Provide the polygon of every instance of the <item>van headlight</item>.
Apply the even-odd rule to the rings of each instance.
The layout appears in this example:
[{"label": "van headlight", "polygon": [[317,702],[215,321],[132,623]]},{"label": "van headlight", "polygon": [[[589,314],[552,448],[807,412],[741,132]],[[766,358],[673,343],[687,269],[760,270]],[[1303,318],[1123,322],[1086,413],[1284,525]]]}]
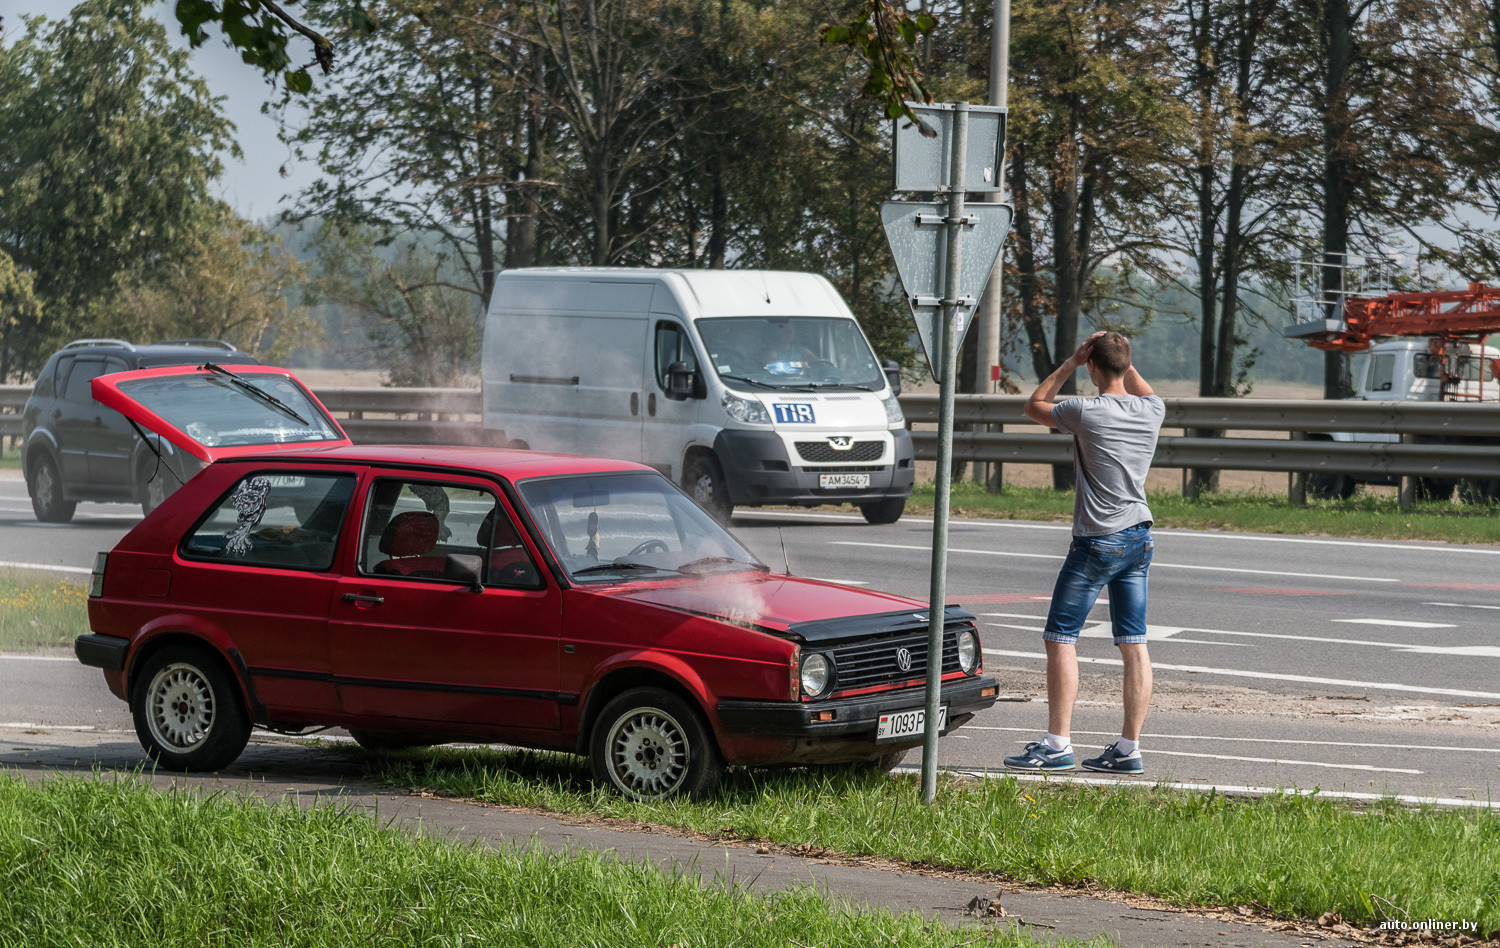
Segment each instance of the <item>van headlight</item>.
[{"label": "van headlight", "polygon": [[772,423],[769,413],[763,404],[757,400],[744,398],[726,390],[722,395],[721,402],[722,406],[730,417],[742,423],[768,425]]},{"label": "van headlight", "polygon": [[895,395],[888,392],[881,397],[881,401],[886,413],[888,427],[904,426],[905,420],[898,400]]},{"label": "van headlight", "polygon": [[958,657],[960,667],[965,674],[973,674],[977,668],[980,652],[978,639],[975,632],[966,630],[959,634],[957,643]]},{"label": "van headlight", "polygon": [[801,662],[800,681],[802,690],[809,698],[816,698],[826,693],[832,682],[832,664],[824,654],[812,653],[803,657]]}]

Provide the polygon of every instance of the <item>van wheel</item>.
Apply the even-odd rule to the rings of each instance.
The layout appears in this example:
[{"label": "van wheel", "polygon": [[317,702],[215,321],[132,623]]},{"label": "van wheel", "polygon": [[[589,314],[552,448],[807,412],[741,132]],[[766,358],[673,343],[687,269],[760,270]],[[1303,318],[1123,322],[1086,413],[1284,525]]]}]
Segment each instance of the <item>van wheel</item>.
[{"label": "van wheel", "polygon": [[66,500],[64,484],[54,460],[49,455],[44,455],[34,464],[29,484],[30,496],[35,516],[38,521],[50,523],[67,523],[73,518],[77,504]]},{"label": "van wheel", "polygon": [[241,707],[233,685],[222,666],[199,647],[173,645],[150,657],[138,674],[130,705],[138,738],[149,756],[168,769],[183,771],[212,771],[234,762],[246,746],[252,725]]},{"label": "van wheel", "polygon": [[628,690],[610,701],[600,713],[590,741],[590,761],[596,779],[633,800],[657,800],[685,796],[701,800],[715,791],[725,768],[713,738],[699,713],[680,697],[659,688],[645,687]]},{"label": "van wheel", "polygon": [[1424,501],[1447,501],[1452,497],[1456,483],[1453,479],[1420,477],[1416,479],[1415,492],[1417,499]]},{"label": "van wheel", "polygon": [[137,478],[137,493],[143,515],[148,515],[163,503],[171,492],[167,485],[168,472],[165,463],[153,459],[141,463]]},{"label": "van wheel", "polygon": [[1357,484],[1348,474],[1334,474],[1318,473],[1309,475],[1307,482],[1307,490],[1314,498],[1322,500],[1347,499],[1354,494]]},{"label": "van wheel", "polygon": [[716,458],[708,454],[698,454],[687,463],[684,473],[684,487],[691,498],[706,510],[720,523],[727,524],[730,520],[733,508],[721,468]]},{"label": "van wheel", "polygon": [[906,498],[888,498],[883,500],[859,505],[859,509],[868,523],[877,525],[896,523],[903,514],[906,503]]}]

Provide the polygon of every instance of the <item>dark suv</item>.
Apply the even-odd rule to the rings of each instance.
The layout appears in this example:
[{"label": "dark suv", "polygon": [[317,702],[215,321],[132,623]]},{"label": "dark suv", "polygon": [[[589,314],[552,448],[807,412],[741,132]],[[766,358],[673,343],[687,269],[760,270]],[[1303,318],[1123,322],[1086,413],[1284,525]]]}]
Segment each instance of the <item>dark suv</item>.
[{"label": "dark suv", "polygon": [[161,454],[160,458],[121,414],[94,401],[90,383],[98,376],[145,368],[206,363],[257,364],[257,360],[228,343],[202,339],[184,339],[139,346],[115,339],[82,339],[70,343],[50,358],[38,377],[23,410],[23,463],[28,490],[37,519],[44,522],[68,522],[80,500],[139,502],[147,514],[202,467],[198,460],[151,435]]}]

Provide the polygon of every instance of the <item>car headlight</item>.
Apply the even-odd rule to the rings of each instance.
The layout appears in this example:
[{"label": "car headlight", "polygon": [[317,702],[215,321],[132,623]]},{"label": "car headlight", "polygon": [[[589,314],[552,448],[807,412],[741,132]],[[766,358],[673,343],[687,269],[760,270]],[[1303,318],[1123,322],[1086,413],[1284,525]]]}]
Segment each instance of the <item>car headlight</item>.
[{"label": "car headlight", "polygon": [[809,697],[815,698],[827,692],[832,682],[832,666],[825,654],[813,653],[803,657],[801,662],[800,681],[803,692]]},{"label": "car headlight", "polygon": [[892,394],[888,392],[880,398],[886,413],[888,426],[899,426],[904,425],[905,419],[897,398]]},{"label": "car headlight", "polygon": [[958,656],[960,667],[966,674],[973,674],[978,666],[980,652],[978,639],[976,633],[972,631],[964,631],[959,634],[957,642]]},{"label": "car headlight", "polygon": [[729,391],[725,391],[722,396],[721,403],[727,413],[737,421],[747,424],[757,424],[770,425],[772,422],[768,411],[760,401],[741,397]]}]

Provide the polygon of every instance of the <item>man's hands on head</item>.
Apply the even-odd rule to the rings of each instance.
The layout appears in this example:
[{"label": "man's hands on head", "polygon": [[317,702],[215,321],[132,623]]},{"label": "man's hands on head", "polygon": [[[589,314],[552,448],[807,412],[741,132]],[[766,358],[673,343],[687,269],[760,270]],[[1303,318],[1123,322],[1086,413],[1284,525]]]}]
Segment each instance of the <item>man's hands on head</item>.
[{"label": "man's hands on head", "polygon": [[1095,340],[1105,333],[1097,332],[1089,337],[1046,379],[1042,382],[1028,400],[1024,408],[1025,414],[1036,423],[1049,427],[1054,427],[1052,415],[1054,404],[1052,400],[1065,383],[1079,368],[1087,363]]},{"label": "man's hands on head", "polygon": [[1071,365],[1075,370],[1088,362],[1095,340],[1105,335],[1106,331],[1098,331],[1089,336],[1066,361],[1064,365]]}]

